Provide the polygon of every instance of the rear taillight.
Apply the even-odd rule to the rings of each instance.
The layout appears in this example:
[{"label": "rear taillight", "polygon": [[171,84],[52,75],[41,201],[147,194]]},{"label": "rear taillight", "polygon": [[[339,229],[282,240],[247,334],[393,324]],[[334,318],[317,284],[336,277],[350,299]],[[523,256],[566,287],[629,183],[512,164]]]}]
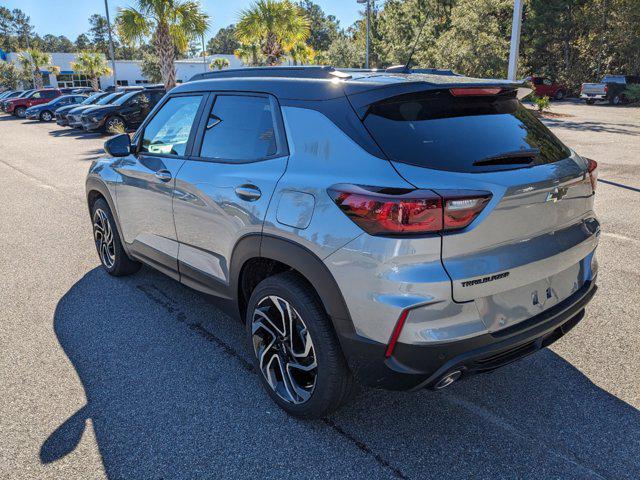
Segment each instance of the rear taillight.
[{"label": "rear taillight", "polygon": [[597,170],[598,164],[595,160],[591,159],[584,159],[587,160],[587,169],[589,176],[593,192],[594,191],[595,192],[597,184],[598,173]]},{"label": "rear taillight", "polygon": [[370,235],[410,235],[436,233],[464,228],[470,224],[482,211],[492,196],[489,192],[465,191],[440,191],[436,193],[430,190],[400,190],[366,187],[351,185],[338,185],[328,190],[329,194],[339,208],[355,223]]},{"label": "rear taillight", "polygon": [[605,94],[608,93],[608,86],[606,85],[605,84],[604,89]]}]

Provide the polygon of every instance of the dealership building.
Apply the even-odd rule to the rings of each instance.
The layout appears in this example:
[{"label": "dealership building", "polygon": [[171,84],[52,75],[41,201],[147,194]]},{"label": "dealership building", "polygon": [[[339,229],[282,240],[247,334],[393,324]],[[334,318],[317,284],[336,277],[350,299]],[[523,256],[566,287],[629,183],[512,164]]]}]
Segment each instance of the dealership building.
[{"label": "dealership building", "polygon": [[[50,53],[53,65],[60,68],[60,72],[57,76],[47,70],[42,70],[45,86],[58,87],[57,88],[90,86],[89,79],[85,76],[73,71],[71,64],[75,60],[76,54],[72,53]],[[180,60],[176,60],[176,74],[178,83],[186,82],[195,74],[210,70],[209,65],[216,58],[226,58],[229,62],[231,69],[243,66],[241,61],[233,55],[216,54],[203,58]],[[116,60],[116,77],[118,86],[125,86],[142,85],[150,82],[141,72],[141,62],[137,60]],[[100,80],[100,85],[103,89],[113,85],[113,76],[102,76]],[[7,61],[20,65],[17,52],[2,55]]]}]

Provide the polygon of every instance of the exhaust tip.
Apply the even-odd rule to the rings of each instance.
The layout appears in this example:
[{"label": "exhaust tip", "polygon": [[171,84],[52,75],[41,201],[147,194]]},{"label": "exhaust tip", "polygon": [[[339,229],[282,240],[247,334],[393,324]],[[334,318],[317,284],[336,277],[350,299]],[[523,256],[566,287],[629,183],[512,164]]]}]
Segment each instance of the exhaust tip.
[{"label": "exhaust tip", "polygon": [[460,370],[456,370],[451,372],[444,376],[435,384],[434,389],[439,390],[447,387],[456,381],[461,377],[462,373]]}]

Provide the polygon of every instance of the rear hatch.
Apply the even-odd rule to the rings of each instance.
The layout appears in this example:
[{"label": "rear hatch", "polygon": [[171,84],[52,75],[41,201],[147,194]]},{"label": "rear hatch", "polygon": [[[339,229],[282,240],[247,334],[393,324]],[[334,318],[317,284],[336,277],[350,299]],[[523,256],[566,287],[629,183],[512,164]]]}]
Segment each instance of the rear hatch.
[{"label": "rear hatch", "polygon": [[581,87],[581,93],[588,96],[602,95],[606,95],[606,85],[602,83],[583,83]]},{"label": "rear hatch", "polygon": [[442,233],[442,263],[451,280],[453,299],[457,302],[474,302],[489,331],[500,330],[548,309],[581,289],[592,277],[592,255],[597,243],[599,226],[593,212],[593,182],[587,168],[587,162],[569,150],[517,99],[517,89],[500,85],[496,88],[465,88],[431,88],[379,100],[360,111],[364,124],[401,175],[417,188],[433,190],[445,199],[458,196],[461,192],[489,192],[491,198],[477,218],[464,229]]}]

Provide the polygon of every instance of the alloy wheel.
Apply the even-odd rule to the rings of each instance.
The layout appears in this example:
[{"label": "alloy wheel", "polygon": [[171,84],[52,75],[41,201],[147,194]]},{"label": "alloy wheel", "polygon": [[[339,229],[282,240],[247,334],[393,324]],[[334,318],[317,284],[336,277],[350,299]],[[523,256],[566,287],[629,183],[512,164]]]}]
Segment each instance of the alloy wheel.
[{"label": "alloy wheel", "polygon": [[121,119],[116,117],[117,118],[112,118],[108,120],[107,125],[107,130],[110,132],[119,133],[124,130],[125,125]]},{"label": "alloy wheel", "polygon": [[309,331],[302,318],[289,302],[275,295],[270,295],[260,300],[254,311],[252,321],[252,341],[259,368],[268,384],[275,394],[287,403],[300,404],[309,400],[315,388],[317,375],[317,362],[313,342]]},{"label": "alloy wheel", "polygon": [[109,219],[105,211],[101,209],[96,209],[94,213],[93,223],[94,237],[101,261],[107,269],[111,269],[115,262],[115,246],[112,227],[111,227]]},{"label": "alloy wheel", "polygon": [[52,114],[50,112],[46,111],[42,113],[42,120],[49,122],[52,118]]}]

